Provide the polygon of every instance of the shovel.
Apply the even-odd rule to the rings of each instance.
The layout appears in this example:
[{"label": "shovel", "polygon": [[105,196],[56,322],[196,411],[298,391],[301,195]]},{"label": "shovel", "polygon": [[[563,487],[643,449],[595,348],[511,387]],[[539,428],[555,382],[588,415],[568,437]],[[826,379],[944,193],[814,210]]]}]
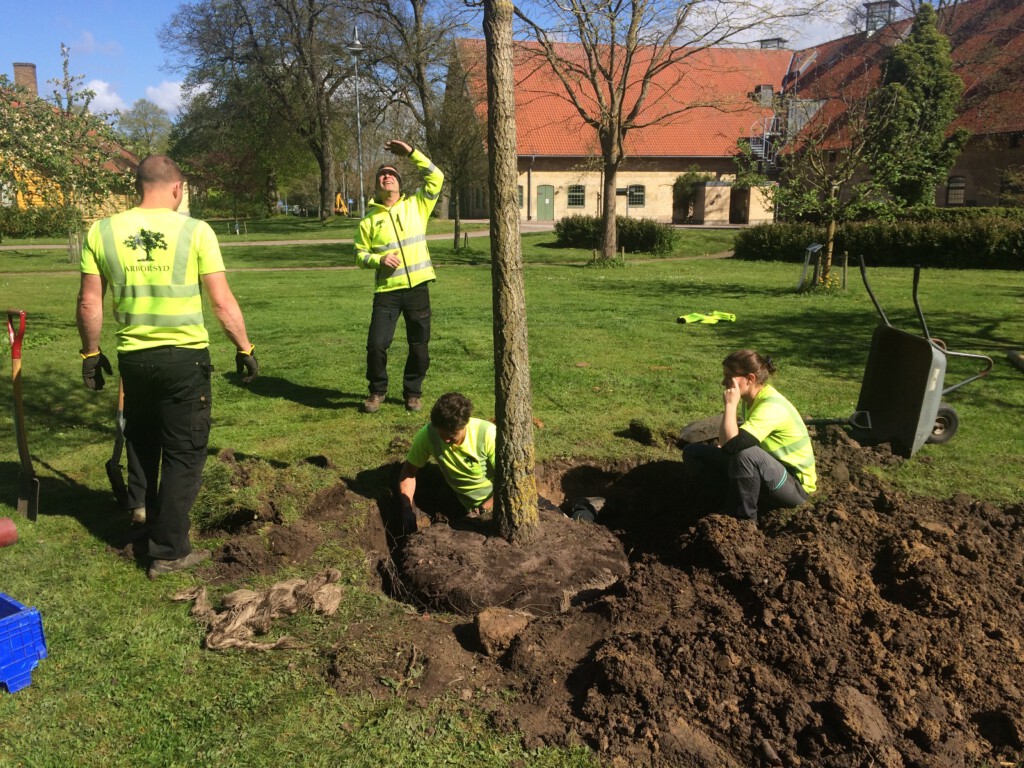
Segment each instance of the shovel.
[{"label": "shovel", "polygon": [[[712,443],[718,439],[722,415],[718,414],[691,422],[683,428],[677,440],[679,446],[695,443]],[[841,425],[847,425],[856,429],[870,432],[872,427],[870,413],[866,411],[855,411],[851,416],[844,418],[803,418],[804,423],[808,426]]]},{"label": "shovel", "polygon": [[[39,481],[35,474],[28,449],[24,415],[21,369],[21,354],[26,322],[26,313],[21,310],[9,309],[7,313],[8,336],[11,344],[12,366],[13,416],[16,433],[17,443],[21,467],[19,496],[16,510],[33,522],[37,519],[39,503]],[[15,317],[19,319],[15,330]]]},{"label": "shovel", "polygon": [[111,458],[106,462],[105,467],[109,482],[115,498],[119,505],[123,508],[128,508],[128,493],[122,474],[120,462],[124,445],[124,434],[126,422],[124,415],[124,388],[123,379],[119,379],[117,410],[115,420],[116,427],[114,448]]}]

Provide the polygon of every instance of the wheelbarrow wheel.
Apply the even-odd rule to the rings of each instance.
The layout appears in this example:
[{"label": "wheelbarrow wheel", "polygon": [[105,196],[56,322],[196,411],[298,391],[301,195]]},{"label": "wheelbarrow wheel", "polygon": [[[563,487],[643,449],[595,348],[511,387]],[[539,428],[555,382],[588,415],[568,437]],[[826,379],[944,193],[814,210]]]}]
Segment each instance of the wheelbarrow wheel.
[{"label": "wheelbarrow wheel", "polygon": [[949,442],[957,432],[959,424],[959,420],[957,412],[950,406],[942,402],[939,407],[931,434],[925,442],[932,444],[944,444]]}]

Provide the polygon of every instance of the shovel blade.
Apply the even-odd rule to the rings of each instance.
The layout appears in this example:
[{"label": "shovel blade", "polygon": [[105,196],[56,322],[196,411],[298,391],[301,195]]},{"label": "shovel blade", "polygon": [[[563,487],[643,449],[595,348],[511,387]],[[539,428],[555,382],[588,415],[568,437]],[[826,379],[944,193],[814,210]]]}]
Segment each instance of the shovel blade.
[{"label": "shovel blade", "polygon": [[120,464],[112,459],[107,461],[105,467],[109,482],[114,496],[118,504],[123,508],[127,508],[127,501],[128,495],[127,488],[124,481]]},{"label": "shovel blade", "polygon": [[689,423],[682,430],[677,440],[679,446],[696,443],[715,442],[718,438],[722,416],[718,414]]},{"label": "shovel blade", "polygon": [[37,520],[39,505],[39,499],[40,485],[37,477],[32,476],[22,478],[19,498],[17,504],[17,512],[26,517],[29,521],[34,522]]}]

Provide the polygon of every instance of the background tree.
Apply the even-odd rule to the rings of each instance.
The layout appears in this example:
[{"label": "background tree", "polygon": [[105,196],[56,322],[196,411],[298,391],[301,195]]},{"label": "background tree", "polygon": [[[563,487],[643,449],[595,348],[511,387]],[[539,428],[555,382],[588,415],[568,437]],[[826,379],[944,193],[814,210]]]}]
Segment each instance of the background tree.
[{"label": "background tree", "polygon": [[[240,77],[234,79],[220,78],[218,87],[194,89],[189,93],[184,110],[173,131],[170,153],[188,175],[195,209],[205,214],[213,214],[209,197],[210,191],[223,190],[230,196],[231,209],[227,212],[236,217],[244,212],[274,214],[279,200],[279,184],[316,171],[312,157],[288,125],[281,121],[272,104],[260,96],[263,90],[260,82],[252,78]],[[317,208],[319,192],[318,185],[311,206]]]},{"label": "background tree", "polygon": [[488,160],[485,149],[485,137],[475,104],[470,97],[466,73],[453,51],[440,118],[440,129],[437,133],[434,151],[438,161],[445,170],[452,204],[453,230],[453,246],[457,251],[460,247],[463,194],[488,174]]},{"label": "background tree", "polygon": [[701,171],[698,165],[691,165],[684,173],[677,176],[673,183],[673,219],[686,224],[692,222],[693,206],[697,197],[697,187],[709,178],[710,174]]},{"label": "background tree", "polygon": [[465,78],[454,55],[454,43],[457,35],[469,33],[479,13],[475,3],[467,3],[462,0],[368,0],[362,7],[361,19],[367,24],[369,68],[378,95],[384,102],[384,114],[397,107],[414,118],[425,151],[445,172],[447,193],[454,195],[455,243],[457,249],[460,233],[460,215],[459,195],[467,179],[474,178],[485,166],[482,129],[465,94]]},{"label": "background tree", "polygon": [[335,124],[340,106],[334,97],[339,87],[352,73],[347,50],[356,9],[351,4],[334,0],[204,0],[181,7],[159,34],[163,45],[178,61],[189,62],[180,68],[187,72],[186,84],[219,88],[226,79],[247,79],[261,84],[263,97],[278,112],[278,119],[297,133],[314,157],[320,170],[319,208],[322,219],[332,215],[336,190]]},{"label": "background tree", "polygon": [[166,110],[146,99],[139,99],[126,111],[119,114],[116,126],[116,130],[123,144],[141,159],[152,154],[166,154],[169,144],[169,138],[173,124]]},{"label": "background tree", "polygon": [[[625,139],[630,130],[669,120],[690,108],[716,103],[712,94],[699,104],[686,104],[645,114],[653,81],[666,70],[678,70],[680,78],[685,76],[684,62],[700,51],[733,41],[770,23],[777,28],[788,19],[804,17],[821,4],[815,0],[797,0],[789,5],[731,0],[569,0],[551,5],[545,4],[529,11],[517,7],[514,12],[540,47],[532,49],[552,69],[583,122],[595,130],[603,161],[603,182],[602,199],[604,230],[602,257],[608,261],[616,256],[616,175],[626,157]],[[559,45],[564,41],[577,41],[580,47]],[[673,90],[671,84],[663,89],[668,94]]]},{"label": "background tree", "polygon": [[1013,166],[1006,169],[1002,175],[1001,186],[999,197],[1001,204],[1010,207],[1024,207],[1024,167],[1020,166]]},{"label": "background tree", "polygon": [[0,76],[0,184],[20,197],[26,204],[46,206],[61,211],[68,232],[77,232],[84,217],[93,217],[109,204],[111,195],[130,193],[134,160],[118,143],[108,121],[111,115],[103,113],[93,114],[89,108],[95,93],[80,86],[84,76],[70,74],[70,49],[62,43],[63,78],[49,81],[55,88],[49,100],[36,97]]},{"label": "background tree", "polygon": [[495,514],[502,537],[513,543],[528,543],[536,534],[538,519],[528,342],[519,220],[512,36],[513,7],[510,0],[484,0],[484,31],[487,53],[488,135],[489,188],[492,214],[490,223],[493,287],[495,377],[497,436]]},{"label": "background tree", "polygon": [[907,38],[891,49],[883,65],[882,87],[874,94],[868,129],[868,162],[875,182],[886,190],[897,207],[934,204],[936,186],[943,182],[969,137],[965,128],[949,132],[950,124],[956,116],[963,88],[962,81],[953,71],[949,42],[936,28],[936,13],[930,5],[922,4]]}]

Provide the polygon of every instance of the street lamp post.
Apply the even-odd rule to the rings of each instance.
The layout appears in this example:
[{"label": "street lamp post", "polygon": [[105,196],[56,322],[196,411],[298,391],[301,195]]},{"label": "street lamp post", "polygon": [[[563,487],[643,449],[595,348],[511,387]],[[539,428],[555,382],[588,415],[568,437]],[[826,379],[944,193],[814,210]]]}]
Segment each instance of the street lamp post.
[{"label": "street lamp post", "polygon": [[357,166],[359,179],[360,209],[360,217],[365,217],[365,202],[362,159],[361,123],[360,102],[360,92],[358,76],[358,57],[362,53],[363,48],[358,38],[358,30],[355,30],[355,40],[346,48],[353,56],[355,79],[356,113],[357,123]]}]

